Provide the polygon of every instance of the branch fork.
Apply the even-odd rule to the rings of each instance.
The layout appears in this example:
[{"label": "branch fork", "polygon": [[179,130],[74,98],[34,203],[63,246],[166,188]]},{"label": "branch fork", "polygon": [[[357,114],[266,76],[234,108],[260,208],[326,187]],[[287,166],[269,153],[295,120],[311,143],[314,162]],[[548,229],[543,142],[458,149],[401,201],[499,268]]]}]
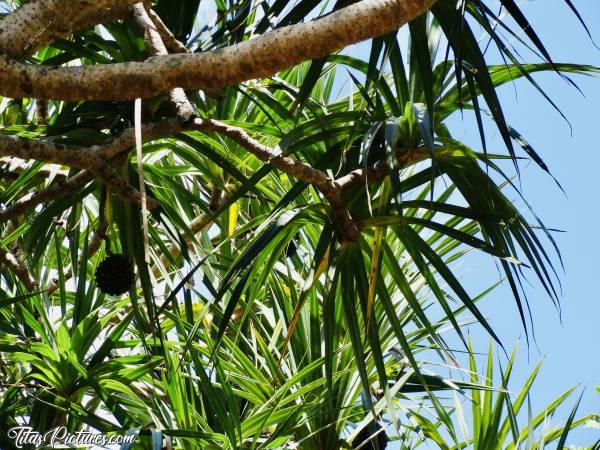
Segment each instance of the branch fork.
[{"label": "branch fork", "polygon": [[[151,139],[185,131],[215,132],[226,136],[260,159],[292,177],[312,185],[329,203],[340,229],[342,241],[356,241],[361,234],[343,199],[343,191],[362,182],[379,180],[387,176],[387,166],[383,163],[354,171],[335,180],[309,165],[262,144],[243,130],[215,120],[198,118],[183,89],[210,90],[269,76],[304,61],[324,57],[353,43],[392,32],[429,9],[436,0],[361,0],[313,21],[280,28],[233,46],[202,53],[192,53],[176,39],[148,4],[134,0],[35,0],[23,5],[0,21],[0,95],[12,98],[32,97],[39,99],[72,100],[110,100],[125,101],[167,93],[176,110],[176,117],[143,126],[144,138]],[[81,188],[98,176],[123,199],[141,205],[141,194],[117,173],[113,166],[136,142],[132,127],[105,145],[73,148],[45,140],[29,140],[14,136],[0,136],[0,156],[14,156],[27,160],[31,159],[82,169],[77,175],[21,199],[0,212],[0,224],[18,217],[39,204],[53,200]],[[151,57],[145,61],[71,67],[54,67],[20,62],[59,37],[99,24],[132,17],[144,32],[147,51]],[[0,261],[9,266],[29,290],[35,289],[35,281],[23,263],[9,253],[0,249]],[[158,206],[156,200],[147,198],[149,208]]]}]

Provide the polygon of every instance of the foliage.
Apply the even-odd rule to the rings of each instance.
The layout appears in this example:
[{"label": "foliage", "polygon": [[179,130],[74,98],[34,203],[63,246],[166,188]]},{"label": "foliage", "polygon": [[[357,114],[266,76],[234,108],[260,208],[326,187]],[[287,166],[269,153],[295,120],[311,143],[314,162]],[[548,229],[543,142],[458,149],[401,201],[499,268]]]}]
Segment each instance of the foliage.
[{"label": "foliage", "polygon": [[[569,75],[597,74],[597,67],[554,62],[514,1],[501,0],[503,14],[493,12],[491,2],[439,0],[429,13],[411,22],[407,31],[371,39],[368,56],[344,52],[296,66],[264,79],[226,87],[217,93],[188,92],[197,114],[241,128],[263,143],[337,178],[381,164],[389,176],[363,179],[344,191],[344,201],[362,233],[357,242],[342,242],[331,207],[315,188],[264,164],[229,137],[213,132],[186,131],[144,143],[143,168],[147,192],[161,204],[150,216],[149,247],[151,264],[145,262],[141,212],[95,180],[0,226],[0,249],[17,253],[42,289],[30,293],[16,272],[3,268],[0,277],[0,349],[1,353],[0,428],[6,430],[24,419],[37,430],[64,424],[73,431],[86,425],[100,431],[137,430],[140,448],[159,448],[175,439],[179,448],[273,449],[297,447],[306,450],[349,448],[362,429],[374,432],[373,419],[387,422],[386,433],[406,449],[435,443],[442,448],[541,448],[555,440],[562,446],[569,430],[591,418],[570,417],[569,422],[550,430],[545,421],[570,394],[570,390],[521,427],[516,423],[538,368],[515,398],[507,390],[513,358],[501,374],[500,387],[493,384],[493,355],[490,349],[485,375],[480,375],[465,335],[466,326],[482,326],[500,345],[500,341],[477,305],[486,294],[469,294],[456,273],[456,263],[473,249],[493,256],[511,290],[526,331],[529,307],[522,281],[530,274],[558,306],[560,257],[551,233],[532,211],[523,216],[511,197],[521,195],[513,177],[524,158],[549,171],[541,157],[505,119],[496,89],[523,77],[555,106],[533,77],[536,72],[553,71],[570,82]],[[285,25],[301,22],[344,6],[346,2],[297,1],[214,2],[209,9],[199,0],[159,1],[153,6],[176,37],[196,52],[225,47]],[[132,125],[133,103],[51,101],[47,124],[35,118],[35,99],[1,99],[1,133],[77,146],[104,144]],[[30,60],[36,65],[103,64],[146,59],[143,34],[130,19],[74,33],[37,52]],[[37,162],[5,162],[0,183],[0,205],[9,206],[35,192],[55,186],[76,174],[76,169]],[[128,254],[135,260],[138,281],[126,296],[111,297],[98,291],[93,273],[109,253]],[[473,110],[482,146],[475,150],[454,139],[446,124],[450,115]],[[162,120],[174,113],[165,96],[144,100],[144,123]],[[489,116],[503,138],[507,152],[487,150],[484,123]],[[469,381],[463,381],[451,341],[458,340],[470,355]],[[133,151],[118,169],[125,179],[139,186],[136,158]],[[480,30],[505,63],[493,66],[475,35]],[[524,64],[506,37],[538,54],[540,62]],[[470,418],[463,411],[463,396],[473,405]],[[214,20],[205,21],[206,12],[216,12]],[[468,420],[472,431],[460,436]],[[3,435],[0,447],[12,446]]]}]

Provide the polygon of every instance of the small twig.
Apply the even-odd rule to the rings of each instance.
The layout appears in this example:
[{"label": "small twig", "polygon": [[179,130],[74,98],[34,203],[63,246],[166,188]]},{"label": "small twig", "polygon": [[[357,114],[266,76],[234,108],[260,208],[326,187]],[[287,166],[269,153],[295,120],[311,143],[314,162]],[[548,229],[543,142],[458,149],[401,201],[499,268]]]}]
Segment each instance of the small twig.
[{"label": "small twig", "polygon": [[150,9],[149,11],[149,15],[156,28],[156,30],[160,36],[162,41],[167,49],[169,53],[189,53],[190,51],[184,44],[177,40],[156,12]]},{"label": "small twig", "polygon": [[32,193],[20,199],[4,210],[0,210],[0,224],[10,220],[15,219],[23,215],[40,204],[49,202],[62,197],[83,187],[94,179],[89,172],[83,171],[65,181],[49,187],[43,190]]}]

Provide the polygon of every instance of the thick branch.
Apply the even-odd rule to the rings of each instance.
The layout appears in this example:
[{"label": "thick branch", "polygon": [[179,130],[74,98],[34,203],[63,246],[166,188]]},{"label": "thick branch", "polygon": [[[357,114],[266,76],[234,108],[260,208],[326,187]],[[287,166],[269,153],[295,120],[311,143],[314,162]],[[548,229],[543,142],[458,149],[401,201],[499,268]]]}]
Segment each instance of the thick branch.
[{"label": "thick branch", "polygon": [[135,0],[38,0],[26,3],[15,11],[4,18],[0,24],[0,53],[4,53],[12,57],[19,57],[28,55],[45,46],[57,38],[65,36],[78,29],[85,28],[105,21],[109,18],[114,18],[115,13],[121,14],[129,12],[122,7],[134,4]]},{"label": "thick branch", "polygon": [[73,31],[82,30],[93,27],[99,24],[105,24],[129,18],[131,14],[131,4],[134,0],[126,1],[106,9],[99,10],[87,15],[78,17],[71,27]]},{"label": "thick branch", "polygon": [[[133,6],[133,19],[144,32],[144,36],[146,51],[152,55],[167,55],[169,51],[164,42],[162,36],[154,23],[148,14],[145,7],[141,2]],[[177,118],[184,122],[188,121],[195,115],[194,110],[187,97],[183,89],[179,88],[175,88],[169,92],[169,98],[175,109]],[[159,17],[155,14],[159,21],[164,26]]]},{"label": "thick branch", "polygon": [[142,62],[131,62],[107,65],[93,65],[74,67],[49,67],[19,63],[6,56],[0,57],[0,95],[11,97],[30,97],[69,100],[131,100],[137,98],[145,98],[168,92],[177,87],[188,89],[214,88],[268,76],[306,60],[323,57],[354,43],[391,32],[428,10],[435,0],[363,0],[314,21],[280,28],[256,38],[226,48],[198,54],[161,55]]},{"label": "thick branch", "polygon": [[[30,159],[64,165],[70,167],[89,170],[94,174],[102,179],[119,195],[126,200],[140,205],[140,193],[117,174],[106,161],[103,154],[104,148],[97,146],[91,147],[91,151],[85,148],[72,148],[46,140],[30,140],[21,138],[17,136],[0,136],[0,155],[16,156],[23,159]],[[153,200],[149,203],[149,207],[157,207],[157,201]]]},{"label": "thick branch", "polygon": [[[134,127],[130,127],[121,133],[118,137],[107,143],[100,146],[90,147],[90,150],[95,151],[103,160],[108,160],[132,148],[135,144],[135,131]],[[182,123],[179,119],[173,118],[145,124],[142,127],[142,132],[145,140],[150,140],[165,136],[171,135],[175,133],[192,129],[191,125]]]}]

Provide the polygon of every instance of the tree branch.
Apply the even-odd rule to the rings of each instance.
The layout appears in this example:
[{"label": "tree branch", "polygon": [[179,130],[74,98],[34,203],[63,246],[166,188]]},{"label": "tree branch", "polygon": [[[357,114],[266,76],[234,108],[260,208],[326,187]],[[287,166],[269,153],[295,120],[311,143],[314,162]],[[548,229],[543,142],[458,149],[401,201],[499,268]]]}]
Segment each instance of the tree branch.
[{"label": "tree branch", "polygon": [[[7,179],[12,180],[16,179],[25,171],[31,168],[31,165],[26,161],[20,158],[12,157],[0,157],[0,179]],[[64,181],[68,175],[66,171],[55,165],[50,165],[37,169],[34,177],[39,178],[46,179],[50,178]]]},{"label": "tree branch", "polygon": [[0,52],[13,57],[19,57],[31,54],[50,43],[57,38],[65,36],[78,29],[86,28],[105,21],[109,18],[114,18],[114,14],[118,12],[120,16],[123,12],[128,13],[130,9],[124,10],[123,5],[128,6],[136,2],[134,0],[39,0],[26,3],[3,19],[0,23]]},{"label": "tree branch", "polygon": [[[90,172],[96,176],[102,179],[107,186],[122,199],[141,207],[142,205],[142,194],[135,188],[120,176],[108,162],[103,161],[89,170]],[[146,196],[147,208],[150,209],[156,208],[159,204],[157,200],[149,196]]]},{"label": "tree branch", "polygon": [[[0,211],[0,223],[19,217],[40,204],[49,202],[62,197],[83,187],[94,179],[94,175],[84,170],[63,182],[62,181],[43,190],[34,193],[17,201],[5,209]],[[129,128],[116,138],[104,145],[80,148],[76,150],[89,153],[95,152],[101,158],[105,160],[113,160],[118,157],[133,146],[135,137],[133,128]],[[169,119],[147,124],[143,128],[144,137],[150,140],[159,137],[190,129],[190,125],[183,125],[179,119]],[[4,153],[13,153],[9,150],[15,148],[15,141],[9,141],[10,147],[5,143]],[[0,138],[0,152],[2,147],[2,142]]]},{"label": "tree branch", "polygon": [[[292,177],[312,185],[323,194],[332,207],[342,234],[343,239],[351,241],[358,239],[359,232],[342,198],[343,191],[360,183],[382,180],[389,172],[383,160],[366,169],[358,169],[335,180],[308,164],[283,155],[257,141],[242,129],[215,120],[198,118],[193,120],[168,119],[160,122],[147,124],[143,127],[145,138],[150,139],[183,131],[215,132],[228,137],[261,160],[271,165]],[[132,146],[134,142],[134,129],[128,129],[111,142],[100,146],[74,149],[48,141],[30,141],[14,136],[0,136],[0,154],[36,159],[87,169],[104,180],[113,190],[127,200],[139,204],[139,192],[121,179],[106,161],[117,157]],[[27,200],[18,202],[0,213],[0,222],[24,213],[28,209],[44,201],[56,198],[62,194],[81,187],[91,180],[91,176],[86,172],[82,172],[63,184],[37,193]],[[427,158],[427,154],[417,151],[409,151],[398,157],[401,167]],[[188,103],[185,94],[181,92],[183,101]]]},{"label": "tree branch", "polygon": [[243,130],[215,120],[196,119],[193,122],[197,131],[213,131],[227,136],[261,160],[266,162],[294,178],[298,179],[312,185],[320,191],[328,201],[333,209],[344,240],[354,241],[358,239],[359,232],[342,198],[342,192],[340,186],[323,172],[307,164],[276,152],[271,148],[262,144],[250,136]]},{"label": "tree branch", "polygon": [[158,14],[152,10],[149,10],[149,15],[152,21],[156,27],[156,29],[160,36],[162,41],[167,49],[169,53],[190,53],[190,50],[182,43],[175,38],[175,37],[164,23]]},{"label": "tree branch", "polygon": [[[389,170],[385,161],[381,160],[369,167],[357,169],[335,180],[342,191],[356,186],[360,184],[364,184],[379,181],[383,179],[389,175]],[[402,154],[397,154],[399,168],[405,168],[417,162],[422,161],[428,158],[429,154],[418,148],[411,150],[402,152]]]},{"label": "tree branch", "polygon": [[344,190],[362,183],[363,184],[368,182],[381,180],[387,176],[389,172],[386,163],[383,161],[377,161],[374,165],[366,168],[357,169],[335,180],[343,191]]},{"label": "tree branch", "polygon": [[22,198],[15,202],[10,206],[0,211],[0,224],[10,220],[15,219],[23,215],[28,211],[43,203],[47,203],[56,199],[62,197],[83,187],[94,179],[89,172],[83,171],[65,181],[49,187],[41,191],[37,191]]},{"label": "tree branch", "polygon": [[[169,52],[164,42],[162,37],[154,23],[148,14],[145,7],[141,2],[133,6],[133,17],[138,26],[144,31],[144,36],[146,51],[152,55],[167,55]],[[194,110],[187,97],[183,89],[179,88],[175,88],[169,92],[169,99],[175,108],[177,118],[185,123],[195,115]],[[159,21],[158,16],[155,14]]]},{"label": "tree branch", "polygon": [[11,253],[1,248],[0,249],[0,262],[10,269],[24,285],[29,292],[34,292],[37,288],[37,283],[35,279],[25,264],[20,261]]},{"label": "tree branch", "polygon": [[[204,89],[236,84],[248,80],[265,77],[304,61],[326,56],[351,44],[391,32],[428,10],[436,0],[363,0],[314,21],[280,28],[253,39],[226,48],[195,54],[160,55],[142,62],[130,62],[105,65],[89,65],[74,67],[52,67],[22,64],[5,55],[0,57],[0,95],[10,97],[30,97],[65,100],[131,100],[137,98],[145,98],[168,92],[177,87],[188,89]],[[64,0],[44,0],[55,2]]]},{"label": "tree branch", "polygon": [[98,165],[103,161],[99,157],[96,151],[85,151],[85,148],[75,148],[60,144],[47,140],[35,140],[22,138],[18,136],[0,136],[0,156],[15,156],[25,160],[35,159],[35,160],[67,166],[80,169],[89,169]]},{"label": "tree branch", "polygon": [[[139,205],[141,201],[139,192],[119,176],[114,170],[99,154],[101,150],[92,147],[93,151],[87,151],[81,148],[70,148],[64,145],[44,140],[30,140],[21,138],[17,136],[0,136],[0,155],[16,156],[23,159],[34,159],[39,161],[48,162],[91,171],[95,175],[101,178],[119,195],[124,199]],[[149,207],[157,207],[157,201],[149,198]]]}]

